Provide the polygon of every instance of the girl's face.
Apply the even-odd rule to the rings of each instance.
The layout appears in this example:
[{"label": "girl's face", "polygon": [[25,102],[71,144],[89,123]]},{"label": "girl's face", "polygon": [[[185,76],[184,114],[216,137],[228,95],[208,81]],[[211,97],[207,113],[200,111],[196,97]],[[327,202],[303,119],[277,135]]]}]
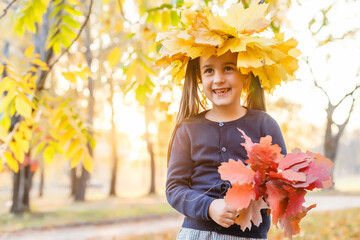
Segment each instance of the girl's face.
[{"label": "girl's face", "polygon": [[212,56],[206,60],[200,56],[200,67],[201,79],[205,95],[212,103],[213,107],[220,107],[224,106],[229,107],[229,106],[238,107],[240,104],[240,100],[242,91],[246,77],[246,75],[241,74],[237,67],[237,53],[233,53],[229,51],[221,56]]}]

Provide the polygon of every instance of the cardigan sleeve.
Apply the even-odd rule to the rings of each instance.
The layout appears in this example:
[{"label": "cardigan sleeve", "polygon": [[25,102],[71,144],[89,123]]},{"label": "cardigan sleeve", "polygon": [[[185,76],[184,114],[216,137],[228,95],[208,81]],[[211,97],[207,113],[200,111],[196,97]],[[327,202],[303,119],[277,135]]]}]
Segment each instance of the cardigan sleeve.
[{"label": "cardigan sleeve", "polygon": [[181,123],[175,134],[171,150],[167,174],[166,189],[166,194],[167,200],[171,206],[184,215],[191,218],[206,220],[211,220],[208,214],[208,209],[210,204],[215,198],[208,196],[201,192],[191,189],[191,178],[193,171],[193,161],[191,157],[191,143],[187,128]]},{"label": "cardigan sleeve", "polygon": [[281,154],[285,155],[287,154],[287,150],[283,136],[280,128],[276,120],[269,115],[268,114],[263,123],[262,128],[262,134],[263,136],[270,135],[272,138],[272,144],[277,144],[282,149]]}]

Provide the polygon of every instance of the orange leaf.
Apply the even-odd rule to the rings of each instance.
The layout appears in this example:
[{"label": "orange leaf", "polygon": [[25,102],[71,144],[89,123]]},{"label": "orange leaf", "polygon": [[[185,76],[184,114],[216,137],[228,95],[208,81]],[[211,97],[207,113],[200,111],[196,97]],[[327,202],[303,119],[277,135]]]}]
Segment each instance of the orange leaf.
[{"label": "orange leaf", "polygon": [[220,173],[222,181],[223,180],[228,180],[232,183],[236,183],[237,182],[240,184],[247,183],[251,183],[254,179],[255,172],[252,170],[246,167],[244,163],[240,160],[236,161],[230,158],[229,162],[222,163],[220,167],[219,165],[218,172]]},{"label": "orange leaf", "polygon": [[251,200],[254,200],[256,196],[254,189],[250,184],[245,184],[239,185],[238,183],[234,183],[230,189],[229,188],[224,198],[227,204],[239,210],[246,208],[249,206]]},{"label": "orange leaf", "polygon": [[261,209],[265,209],[269,207],[267,205],[262,198],[258,200],[252,200],[247,208],[244,209],[239,212],[239,216],[238,217],[235,221],[236,224],[240,225],[240,227],[244,232],[247,228],[251,230],[251,221],[255,226],[259,226],[262,221]]}]

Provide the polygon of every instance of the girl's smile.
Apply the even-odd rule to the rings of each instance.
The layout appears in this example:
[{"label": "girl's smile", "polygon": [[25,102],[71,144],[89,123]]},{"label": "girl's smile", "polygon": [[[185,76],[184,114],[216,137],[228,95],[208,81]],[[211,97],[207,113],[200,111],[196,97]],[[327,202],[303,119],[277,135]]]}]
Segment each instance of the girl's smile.
[{"label": "girl's smile", "polygon": [[237,53],[233,53],[229,51],[221,56],[212,56],[207,59],[200,57],[200,67],[201,79],[204,93],[208,99],[212,102],[213,108],[214,110],[219,109],[228,110],[232,110],[237,111],[241,107],[240,100],[244,84],[246,78],[237,68]]}]

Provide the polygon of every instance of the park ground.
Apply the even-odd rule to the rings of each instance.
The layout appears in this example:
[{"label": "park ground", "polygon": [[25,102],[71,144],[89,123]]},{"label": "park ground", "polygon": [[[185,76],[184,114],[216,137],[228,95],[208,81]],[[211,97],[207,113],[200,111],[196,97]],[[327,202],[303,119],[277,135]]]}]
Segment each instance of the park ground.
[{"label": "park ground", "polygon": [[[34,197],[32,203],[32,212],[17,216],[8,213],[6,207],[0,211],[0,239],[13,240],[48,239],[61,240],[106,240],[110,239],[127,240],[156,240],[175,239],[178,230],[182,222],[182,217],[167,205],[164,196],[157,195],[134,198],[117,197],[107,198],[101,198],[95,197],[83,203],[75,203],[66,195],[54,195],[41,198]],[[334,191],[324,191],[308,194],[306,198],[306,206],[317,203],[317,207],[311,210],[301,223],[301,234],[293,239],[327,239],[332,240],[341,239],[360,239],[360,191]],[[269,240],[283,239],[282,231],[272,226],[269,236]],[[0,199],[1,204],[10,205],[4,199]]]}]

